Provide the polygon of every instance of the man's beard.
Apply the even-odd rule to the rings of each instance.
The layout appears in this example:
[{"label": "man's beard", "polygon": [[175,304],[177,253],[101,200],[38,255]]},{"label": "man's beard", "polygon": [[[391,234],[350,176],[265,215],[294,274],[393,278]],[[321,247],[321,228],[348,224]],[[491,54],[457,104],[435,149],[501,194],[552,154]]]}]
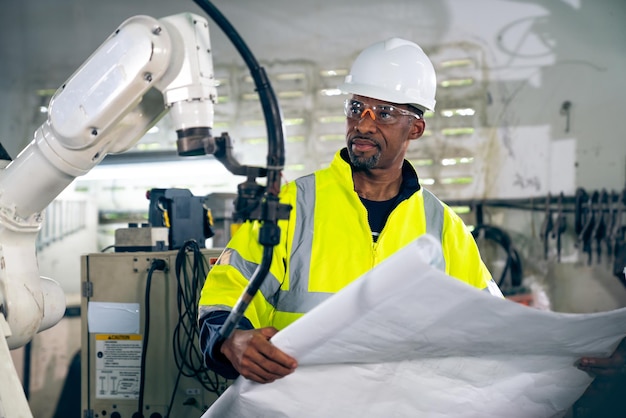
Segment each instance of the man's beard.
[{"label": "man's beard", "polygon": [[354,168],[364,170],[369,170],[374,168],[377,166],[381,156],[380,150],[378,150],[373,156],[369,157],[360,157],[354,154],[350,146],[347,146],[348,152],[351,163]]}]

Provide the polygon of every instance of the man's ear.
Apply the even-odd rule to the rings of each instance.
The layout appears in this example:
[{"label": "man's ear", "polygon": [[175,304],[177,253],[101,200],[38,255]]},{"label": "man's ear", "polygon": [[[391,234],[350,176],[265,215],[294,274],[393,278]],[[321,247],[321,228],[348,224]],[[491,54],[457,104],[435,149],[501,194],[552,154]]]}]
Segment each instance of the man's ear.
[{"label": "man's ear", "polygon": [[409,134],[409,139],[416,139],[420,138],[423,134],[425,129],[425,121],[422,119],[414,119],[412,122]]}]

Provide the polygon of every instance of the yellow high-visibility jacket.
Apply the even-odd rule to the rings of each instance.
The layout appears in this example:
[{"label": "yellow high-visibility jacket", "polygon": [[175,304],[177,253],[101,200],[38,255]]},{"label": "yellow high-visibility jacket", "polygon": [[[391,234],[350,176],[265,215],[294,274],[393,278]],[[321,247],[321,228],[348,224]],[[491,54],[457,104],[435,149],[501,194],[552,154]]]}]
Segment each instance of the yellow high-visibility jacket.
[{"label": "yellow high-visibility jacket", "polygon": [[[255,328],[270,326],[282,329],[416,238],[428,232],[441,240],[445,264],[438,266],[448,274],[478,289],[498,291],[481,259],[474,239],[458,215],[427,191],[419,187],[414,169],[405,160],[403,174],[413,176],[416,190],[393,209],[376,242],[372,239],[367,212],[354,189],[351,168],[339,151],[335,156],[330,166],[286,184],[279,194],[281,202],[292,206],[289,219],[278,222],[281,232],[280,242],[273,250],[273,257],[268,275],[245,312],[245,316]],[[237,231],[210,272],[203,287],[200,300],[201,315],[212,310],[230,310],[236,303],[262,259],[263,248],[258,242],[259,222],[246,222]]]}]

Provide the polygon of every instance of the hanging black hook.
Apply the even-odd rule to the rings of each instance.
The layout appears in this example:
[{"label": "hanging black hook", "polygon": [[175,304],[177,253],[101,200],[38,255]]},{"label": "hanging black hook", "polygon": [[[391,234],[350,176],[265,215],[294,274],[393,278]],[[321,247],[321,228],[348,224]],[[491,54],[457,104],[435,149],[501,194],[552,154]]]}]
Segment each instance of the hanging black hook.
[{"label": "hanging black hook", "polygon": [[565,133],[569,133],[570,127],[570,115],[572,103],[569,101],[564,101],[561,106],[560,110],[560,114],[565,116],[566,120]]}]

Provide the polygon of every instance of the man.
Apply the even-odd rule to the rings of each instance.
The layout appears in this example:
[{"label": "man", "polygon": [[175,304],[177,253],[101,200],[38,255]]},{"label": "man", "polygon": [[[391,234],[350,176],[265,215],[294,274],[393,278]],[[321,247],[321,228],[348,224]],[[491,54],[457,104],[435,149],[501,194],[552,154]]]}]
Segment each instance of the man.
[{"label": "man", "polygon": [[[269,340],[276,333],[420,235],[430,233],[440,240],[445,260],[440,269],[471,286],[502,297],[481,259],[474,240],[459,217],[420,185],[415,169],[404,158],[410,142],[420,138],[426,128],[422,115],[425,110],[434,110],[436,83],[434,68],[420,47],[412,42],[396,38],[369,46],[358,56],[341,88],[352,96],[345,102],[347,147],[337,152],[330,166],[286,185],[280,193],[281,202],[292,205],[289,221],[279,221],[281,241],[274,249],[270,271],[260,290],[249,306],[239,326],[226,341],[220,341],[218,333],[262,258],[263,249],[258,243],[258,223],[246,223],[237,232],[207,277],[200,300],[200,342],[207,366],[229,379],[241,375],[256,382],[268,383],[292,373],[297,366],[297,361],[272,345]],[[580,360],[579,368],[599,377],[598,383],[604,385],[607,379],[622,388],[620,377],[626,355],[626,342],[608,359],[586,357]],[[579,402],[581,408],[600,404],[607,408],[606,397],[596,395],[596,386],[592,386]]]},{"label": "man", "polygon": [[238,329],[225,341],[219,341],[218,331],[262,260],[263,247],[257,243],[259,223],[248,222],[236,233],[207,277],[200,300],[201,346],[208,366],[229,379],[240,375],[257,382],[266,383],[293,373],[298,362],[272,345],[269,340],[274,334],[424,233],[430,233],[441,242],[444,258],[440,269],[471,286],[502,296],[481,259],[475,241],[459,217],[448,207],[421,186],[414,168],[404,159],[409,143],[421,137],[425,129],[423,111],[434,109],[436,81],[433,64],[417,44],[395,38],[369,46],[358,56],[341,88],[352,96],[345,101],[346,127],[346,148],[337,152],[330,166],[283,186],[280,195],[281,202],[292,206],[289,220],[279,222],[281,233],[280,243],[274,247],[270,271],[260,290],[248,307]]}]

